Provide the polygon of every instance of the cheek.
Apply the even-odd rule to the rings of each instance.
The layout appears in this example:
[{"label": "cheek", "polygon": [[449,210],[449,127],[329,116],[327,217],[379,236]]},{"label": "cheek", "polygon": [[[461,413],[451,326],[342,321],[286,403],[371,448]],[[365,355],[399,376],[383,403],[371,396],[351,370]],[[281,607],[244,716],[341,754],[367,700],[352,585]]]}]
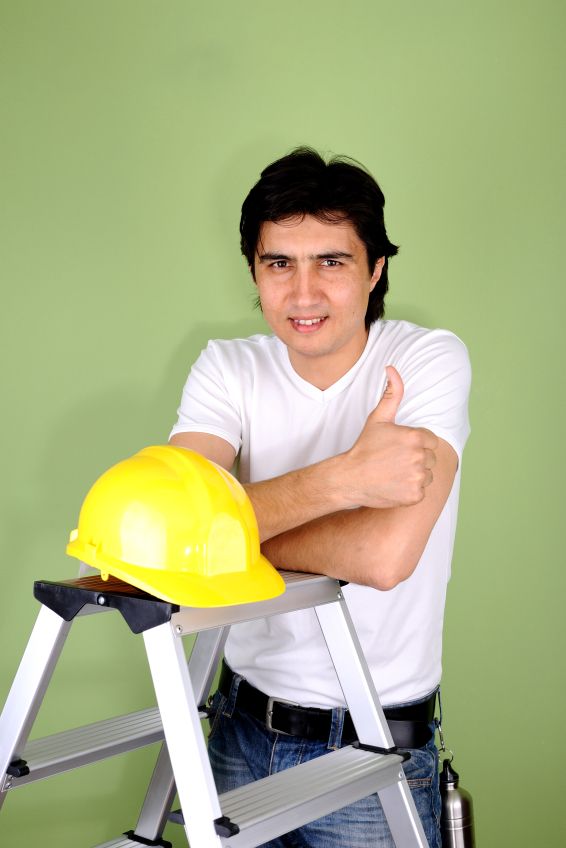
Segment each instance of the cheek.
[{"label": "cheek", "polygon": [[278,298],[273,292],[260,289],[258,289],[258,293],[264,317],[277,316],[281,309],[281,298]]},{"label": "cheek", "polygon": [[361,310],[365,313],[370,293],[369,286],[359,286],[353,287],[351,285],[335,292],[334,302],[348,313],[355,314]]}]

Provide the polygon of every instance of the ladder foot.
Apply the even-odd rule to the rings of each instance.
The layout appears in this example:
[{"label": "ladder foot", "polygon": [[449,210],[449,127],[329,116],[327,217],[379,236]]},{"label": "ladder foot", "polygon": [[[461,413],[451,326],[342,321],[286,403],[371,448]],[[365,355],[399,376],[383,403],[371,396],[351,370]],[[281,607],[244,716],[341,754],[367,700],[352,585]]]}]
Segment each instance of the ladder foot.
[{"label": "ladder foot", "polygon": [[150,840],[135,834],[136,833],[132,830],[123,833],[127,838],[133,842],[136,842],[142,845],[147,846],[156,846],[159,848],[172,848],[172,843],[168,841],[162,839]]},{"label": "ladder foot", "polygon": [[30,771],[29,767],[26,760],[21,758],[12,761],[6,771],[7,774],[13,777],[17,777],[17,778],[29,775]]},{"label": "ladder foot", "polygon": [[224,815],[214,820],[215,829],[218,835],[224,837],[230,837],[239,833],[240,829],[238,825],[230,820],[228,816]]}]

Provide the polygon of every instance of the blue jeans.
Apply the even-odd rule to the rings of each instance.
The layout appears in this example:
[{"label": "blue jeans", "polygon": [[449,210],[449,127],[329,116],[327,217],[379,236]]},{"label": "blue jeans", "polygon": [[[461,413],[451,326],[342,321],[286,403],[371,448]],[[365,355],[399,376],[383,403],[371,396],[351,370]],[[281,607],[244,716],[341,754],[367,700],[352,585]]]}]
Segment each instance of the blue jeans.
[{"label": "blue jeans", "polygon": [[[217,691],[211,703],[211,727],[208,748],[218,792],[223,793],[242,785],[318,757],[341,746],[344,709],[334,709],[330,737],[326,742],[313,741],[272,732],[252,716],[235,708],[237,690],[241,677],[235,675],[228,699]],[[269,842],[264,844],[263,848],[370,848],[375,845],[384,848],[396,848],[377,795],[372,795]],[[441,848],[440,823],[440,799],[438,779],[438,753],[433,739],[423,748],[409,750],[411,757],[403,766],[430,848]]]}]

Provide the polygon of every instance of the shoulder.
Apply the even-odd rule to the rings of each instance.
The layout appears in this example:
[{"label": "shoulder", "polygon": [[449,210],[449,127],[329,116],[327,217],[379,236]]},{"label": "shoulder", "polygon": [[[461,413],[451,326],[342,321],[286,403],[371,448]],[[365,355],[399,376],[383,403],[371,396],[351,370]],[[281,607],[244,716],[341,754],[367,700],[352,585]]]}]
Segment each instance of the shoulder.
[{"label": "shoulder", "polygon": [[223,380],[228,387],[243,386],[250,386],[263,375],[270,375],[281,368],[282,358],[282,344],[276,337],[268,335],[255,335],[247,338],[221,339],[210,340],[207,346],[201,353],[195,365],[198,370],[205,373],[216,374],[218,378]]},{"label": "shoulder", "polygon": [[470,371],[470,363],[468,351],[464,342],[452,331],[441,328],[427,328],[402,320],[386,320],[376,322],[372,327],[373,347],[388,359],[388,363],[395,365],[400,372],[405,371],[408,379],[416,370],[431,369]]},{"label": "shoulder", "polygon": [[468,416],[468,401],[471,379],[471,370],[467,348],[461,339],[450,330],[425,328],[405,321],[386,321],[383,325],[377,339],[386,350],[387,363],[395,366],[403,379],[404,395],[396,419],[397,423],[417,427],[426,427],[451,444],[460,458],[470,430]]},{"label": "shoulder", "polygon": [[245,338],[223,339],[214,339],[209,341],[207,347],[203,353],[222,361],[246,360],[255,361],[268,360],[278,356],[281,343],[276,337],[271,335],[258,334]]},{"label": "shoulder", "polygon": [[402,350],[409,349],[413,347],[426,348],[441,347],[467,354],[467,349],[463,341],[454,333],[448,329],[438,328],[428,328],[403,320],[378,320],[372,327],[376,343],[381,346],[386,345]]}]

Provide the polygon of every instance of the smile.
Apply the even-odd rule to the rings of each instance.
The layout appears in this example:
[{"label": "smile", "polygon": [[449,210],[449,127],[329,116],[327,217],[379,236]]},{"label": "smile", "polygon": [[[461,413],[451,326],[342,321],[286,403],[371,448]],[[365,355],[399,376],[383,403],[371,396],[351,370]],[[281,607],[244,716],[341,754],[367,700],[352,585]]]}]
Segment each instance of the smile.
[{"label": "smile", "polygon": [[313,333],[319,331],[325,323],[327,319],[327,315],[322,317],[302,318],[289,318],[290,322],[293,328],[297,333],[304,334]]},{"label": "smile", "polygon": [[291,323],[298,326],[303,327],[311,327],[316,326],[321,324],[325,321],[327,316],[322,317],[308,318],[290,318]]}]

